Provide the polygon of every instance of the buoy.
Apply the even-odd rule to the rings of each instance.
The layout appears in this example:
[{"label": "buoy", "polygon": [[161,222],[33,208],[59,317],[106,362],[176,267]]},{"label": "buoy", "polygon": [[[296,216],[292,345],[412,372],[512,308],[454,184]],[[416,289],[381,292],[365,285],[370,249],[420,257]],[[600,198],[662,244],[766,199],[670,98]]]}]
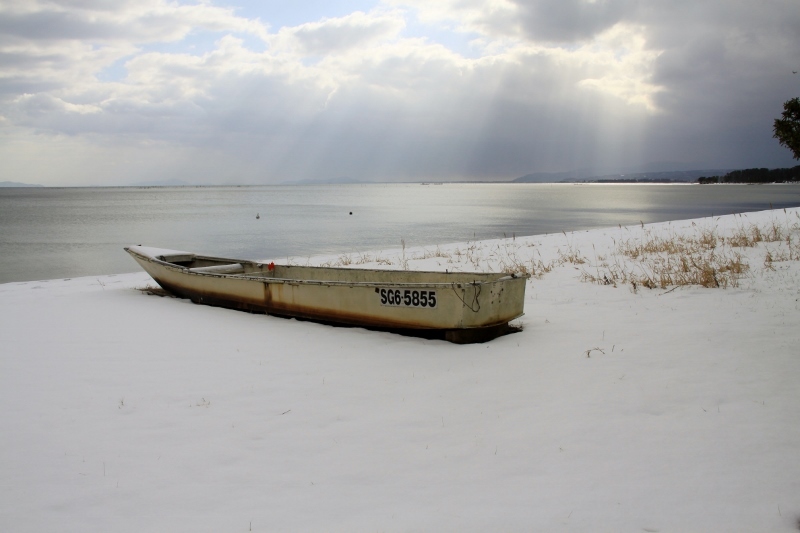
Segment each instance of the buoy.
[{"label": "buoy", "polygon": [[256,218],[256,219],[260,219],[260,214],[257,213]]}]

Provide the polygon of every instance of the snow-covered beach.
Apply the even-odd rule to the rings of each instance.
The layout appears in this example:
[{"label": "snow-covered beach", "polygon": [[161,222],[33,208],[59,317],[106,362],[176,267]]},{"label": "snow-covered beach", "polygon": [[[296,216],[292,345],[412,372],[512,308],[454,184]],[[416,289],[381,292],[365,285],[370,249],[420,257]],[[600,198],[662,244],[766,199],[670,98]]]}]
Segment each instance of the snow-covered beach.
[{"label": "snow-covered beach", "polygon": [[[145,273],[0,285],[0,491],[0,529],[14,531],[797,531],[800,513],[800,208],[677,222],[379,252],[293,261],[388,268],[484,270],[523,268],[531,273],[521,331],[487,343],[463,346],[354,328],[342,328],[201,306],[136,290],[155,285]],[[694,265],[711,288],[683,283]]]}]

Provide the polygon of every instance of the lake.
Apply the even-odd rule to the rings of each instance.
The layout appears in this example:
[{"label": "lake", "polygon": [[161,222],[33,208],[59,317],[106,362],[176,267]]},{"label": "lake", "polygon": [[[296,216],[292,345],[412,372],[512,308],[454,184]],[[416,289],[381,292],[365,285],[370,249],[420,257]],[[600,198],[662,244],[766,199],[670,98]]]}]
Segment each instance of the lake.
[{"label": "lake", "polygon": [[139,268],[121,248],[135,243],[238,258],[271,259],[399,248],[403,239],[408,247],[548,233],[702,217],[776,208],[800,206],[800,185],[758,185],[544,184],[398,184],[116,188],[0,188],[0,283],[134,272]]}]

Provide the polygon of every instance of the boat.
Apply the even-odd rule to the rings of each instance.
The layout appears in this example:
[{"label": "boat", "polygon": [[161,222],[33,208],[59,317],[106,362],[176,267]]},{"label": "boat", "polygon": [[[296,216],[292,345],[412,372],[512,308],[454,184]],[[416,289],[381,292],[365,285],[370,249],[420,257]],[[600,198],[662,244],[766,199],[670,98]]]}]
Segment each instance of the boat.
[{"label": "boat", "polygon": [[344,326],[354,326],[432,338],[441,338],[457,344],[484,342],[515,330],[509,322],[523,315],[525,286],[529,275],[516,273],[427,272],[421,271],[318,267],[277,264],[270,262],[204,256],[188,252],[136,245],[124,248],[164,291],[181,298],[187,298],[196,303]]}]

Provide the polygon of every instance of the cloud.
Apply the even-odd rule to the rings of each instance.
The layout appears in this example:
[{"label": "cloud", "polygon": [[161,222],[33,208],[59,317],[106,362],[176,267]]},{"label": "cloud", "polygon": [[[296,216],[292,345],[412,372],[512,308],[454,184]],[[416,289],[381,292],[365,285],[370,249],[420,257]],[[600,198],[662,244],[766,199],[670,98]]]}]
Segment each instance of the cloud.
[{"label": "cloud", "polygon": [[[796,88],[794,57],[800,57],[800,15],[789,0],[769,0],[763,9],[744,2],[661,0],[645,3],[628,0],[527,0],[391,0],[371,11],[315,20],[271,32],[265,24],[209,3],[177,4],[160,1],[8,2],[0,7],[0,132],[8,142],[0,145],[0,157],[24,173],[32,149],[52,156],[51,175],[67,172],[56,160],[77,149],[93,157],[68,157],[69,165],[130,160],[126,172],[109,174],[120,180],[138,171],[165,175],[200,182],[258,182],[346,175],[359,179],[512,178],[529,172],[634,166],[651,161],[677,161],[716,166],[766,166],[791,160],[770,137],[771,120]],[[475,56],[466,57],[435,40],[408,30],[419,25],[472,36]]]},{"label": "cloud", "polygon": [[207,4],[183,5],[156,0],[118,0],[111,4],[102,1],[42,0],[13,0],[6,2],[0,10],[0,30],[5,36],[30,41],[46,41],[75,40],[95,42],[133,41],[137,43],[180,40],[194,29],[201,28],[212,31],[232,31],[266,36],[266,28],[259,22],[235,16],[232,9],[217,7]]},{"label": "cloud", "polygon": [[525,1],[517,0],[513,2],[518,8],[524,34],[529,40],[540,41],[571,42],[590,39],[620,23],[629,21],[635,16],[637,0],[553,0]]},{"label": "cloud", "polygon": [[460,31],[478,33],[494,39],[522,39],[532,42],[543,42],[562,43],[588,40],[620,23],[635,21],[638,0],[442,0],[434,3],[421,0],[391,0],[392,5],[413,7],[420,19],[429,22],[453,22]]},{"label": "cloud", "polygon": [[253,34],[263,39],[268,32],[261,23],[235,16],[232,10],[204,4],[190,5],[178,5],[159,0],[120,0],[111,4],[102,1],[32,0],[11,0],[0,5],[0,94],[30,92],[61,87],[74,91],[82,85],[92,85],[98,73],[121,59],[140,53],[142,45],[177,41],[198,30]]},{"label": "cloud", "polygon": [[411,8],[414,12],[415,16],[425,23],[442,23],[446,25],[453,24],[455,30],[467,33],[476,33],[494,39],[518,36],[522,30],[519,18],[519,6],[511,0],[440,0],[436,2],[429,2],[425,0],[387,0],[393,6]]},{"label": "cloud", "polygon": [[102,111],[98,106],[90,105],[73,104],[53,97],[45,93],[33,95],[29,94],[25,94],[19,97],[16,101],[19,108],[29,115],[37,116],[49,115],[59,113],[83,115],[100,113]]},{"label": "cloud", "polygon": [[362,50],[386,40],[395,38],[404,27],[405,21],[399,13],[379,13],[368,15],[362,12],[356,12],[347,16],[306,23],[298,26],[281,28],[276,35],[267,39],[274,50],[282,52],[290,51],[300,55],[321,56],[343,53],[357,49]]}]

